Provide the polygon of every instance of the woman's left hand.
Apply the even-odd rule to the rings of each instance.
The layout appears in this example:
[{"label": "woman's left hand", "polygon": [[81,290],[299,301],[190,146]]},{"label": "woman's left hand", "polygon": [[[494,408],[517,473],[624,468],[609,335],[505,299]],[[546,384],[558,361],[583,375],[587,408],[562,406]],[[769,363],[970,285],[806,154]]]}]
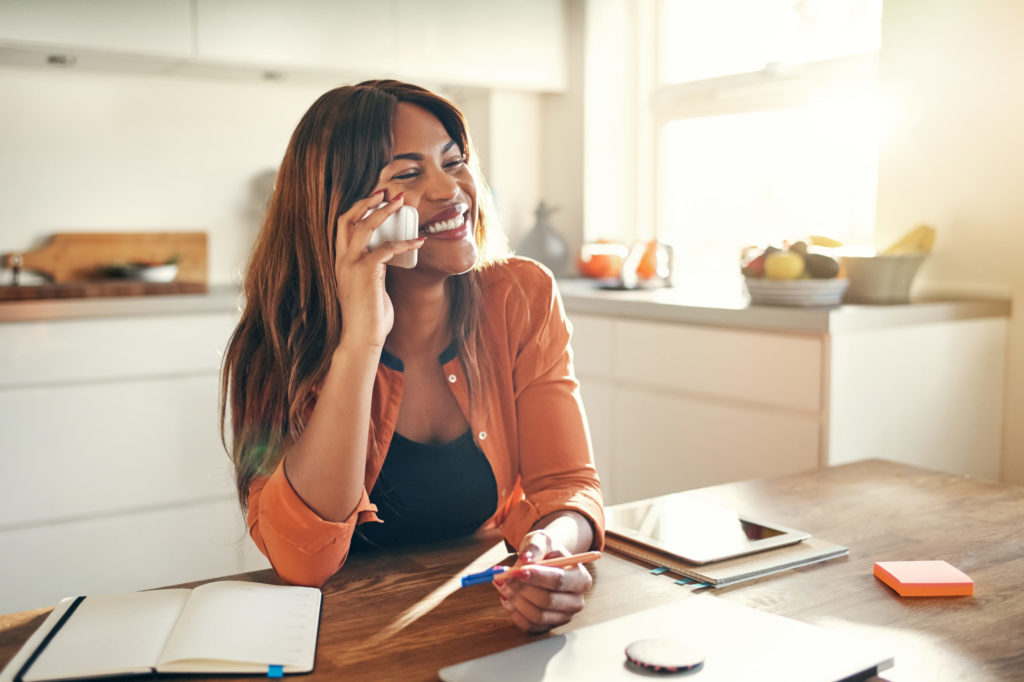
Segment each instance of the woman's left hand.
[{"label": "woman's left hand", "polygon": [[519,559],[513,568],[524,569],[508,579],[496,579],[493,583],[498,591],[504,607],[509,613],[517,627],[526,632],[539,633],[569,622],[584,606],[584,595],[591,587],[593,583],[590,573],[581,565],[564,569],[545,566],[530,566],[534,561],[570,555],[569,551],[558,543],[546,532],[539,530],[526,534],[519,550]]}]

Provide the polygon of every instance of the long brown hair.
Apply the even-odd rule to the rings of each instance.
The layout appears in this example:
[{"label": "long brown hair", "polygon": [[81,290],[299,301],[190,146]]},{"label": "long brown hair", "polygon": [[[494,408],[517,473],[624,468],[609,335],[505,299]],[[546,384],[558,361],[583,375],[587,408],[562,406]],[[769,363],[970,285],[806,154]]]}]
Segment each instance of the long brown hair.
[{"label": "long brown hair", "polygon": [[[374,189],[381,169],[393,160],[392,121],[399,101],[415,104],[434,114],[466,156],[478,184],[476,234],[479,256],[471,272],[449,278],[451,305],[449,319],[453,339],[458,346],[472,386],[480,384],[478,310],[481,298],[478,270],[505,259],[508,247],[494,221],[489,193],[482,179],[463,115],[451,102],[421,87],[391,80],[378,80],[337,88],[322,95],[302,117],[284,154],[267,214],[251,255],[244,281],[245,308],[225,352],[222,369],[220,413],[222,437],[234,463],[239,500],[245,509],[250,484],[256,476],[269,474],[280,460],[284,444],[301,436],[317,387],[329,369],[332,352],[340,340],[343,323],[334,268],[337,218]],[[229,408],[232,436],[230,447],[225,436]]]}]

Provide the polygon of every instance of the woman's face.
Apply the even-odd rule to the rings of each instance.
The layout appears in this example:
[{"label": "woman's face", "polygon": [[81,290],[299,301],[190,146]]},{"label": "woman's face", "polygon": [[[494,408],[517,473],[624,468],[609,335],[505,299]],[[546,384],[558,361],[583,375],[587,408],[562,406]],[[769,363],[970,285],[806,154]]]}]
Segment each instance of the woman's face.
[{"label": "woman's face", "polygon": [[416,208],[419,214],[419,235],[427,239],[418,252],[417,271],[435,270],[445,275],[462,273],[472,268],[478,256],[474,234],[476,223],[476,185],[463,153],[436,117],[421,107],[401,101],[397,107],[393,123],[394,160],[383,169],[376,189],[385,189],[389,199],[404,191],[404,204]]}]

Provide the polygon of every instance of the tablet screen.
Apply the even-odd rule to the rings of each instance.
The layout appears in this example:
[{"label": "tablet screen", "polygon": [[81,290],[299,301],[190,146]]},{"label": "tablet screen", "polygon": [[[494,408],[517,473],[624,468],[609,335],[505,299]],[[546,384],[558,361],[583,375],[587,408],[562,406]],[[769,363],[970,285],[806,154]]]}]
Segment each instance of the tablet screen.
[{"label": "tablet screen", "polygon": [[808,534],[743,516],[730,509],[690,500],[680,495],[669,495],[649,500],[610,507],[606,511],[608,533],[619,535],[680,557],[692,563],[708,563],[793,543],[808,538]]}]

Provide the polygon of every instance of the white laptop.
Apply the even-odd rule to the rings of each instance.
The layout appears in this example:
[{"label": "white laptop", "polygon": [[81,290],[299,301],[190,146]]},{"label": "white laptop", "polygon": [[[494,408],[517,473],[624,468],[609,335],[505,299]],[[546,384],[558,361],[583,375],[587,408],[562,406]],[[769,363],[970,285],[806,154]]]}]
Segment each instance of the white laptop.
[{"label": "white laptop", "polygon": [[[446,667],[438,673],[444,682],[554,682],[588,680],[619,680],[637,682],[654,677],[700,682],[755,680],[776,680],[790,682],[825,682],[866,679],[893,665],[893,656],[875,642],[746,607],[709,595],[688,595],[672,603],[527,644],[509,650]],[[627,662],[624,650],[633,642],[648,638],[673,638],[683,640],[703,654],[704,664],[697,669],[665,676],[643,670]]]}]

